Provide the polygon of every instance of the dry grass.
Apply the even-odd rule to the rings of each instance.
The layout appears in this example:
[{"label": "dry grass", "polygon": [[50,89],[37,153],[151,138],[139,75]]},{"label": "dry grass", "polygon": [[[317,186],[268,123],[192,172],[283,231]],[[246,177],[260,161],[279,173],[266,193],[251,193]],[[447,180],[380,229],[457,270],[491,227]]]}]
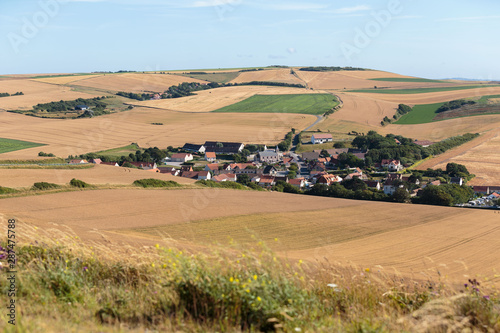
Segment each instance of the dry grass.
[{"label": "dry grass", "polygon": [[234,83],[241,83],[255,81],[267,81],[287,83],[296,84],[303,84],[304,82],[292,74],[291,73],[291,69],[287,68],[281,69],[263,70],[257,71],[243,72],[235,79],[229,82]]},{"label": "dry grass", "polygon": [[136,169],[116,167],[105,165],[97,165],[92,168],[82,169],[2,169],[0,173],[0,182],[1,186],[15,188],[26,187],[30,187],[36,182],[47,182],[61,185],[68,184],[71,179],[75,178],[91,184],[101,184],[128,185],[132,184],[135,180],[147,178],[152,178],[164,180],[172,180],[182,184],[192,184],[196,181],[190,179],[179,177],[175,177],[169,174],[163,174]]},{"label": "dry grass", "polygon": [[[0,125],[5,129],[2,134],[3,138],[20,139],[48,144],[43,148],[43,152],[52,153],[61,157],[99,151],[128,145],[132,142],[136,142],[142,147],[154,147],[181,146],[187,142],[202,143],[207,140],[240,141],[247,143],[276,143],[282,140],[285,134],[293,127],[299,129],[304,128],[314,121],[315,117],[310,115],[274,114],[222,114],[216,113],[210,114],[170,112],[158,109],[138,108],[133,110],[89,119],[67,120],[54,120],[37,118],[4,112],[0,112]],[[40,148],[34,148],[3,154],[1,159],[33,159],[38,153]],[[161,127],[152,123],[164,123]]]},{"label": "dry grass", "polygon": [[305,89],[284,87],[260,86],[239,86],[237,87],[225,87],[196,92],[196,95],[173,99],[166,99],[155,101],[134,102],[133,104],[153,107],[171,110],[191,112],[207,112],[216,110],[226,106],[234,104],[257,94],[264,95],[291,94],[297,94],[316,93],[318,92]]},{"label": "dry grass", "polygon": [[112,91],[139,92],[151,91],[156,92],[163,92],[173,85],[177,85],[183,82],[195,82],[206,83],[206,81],[194,79],[182,76],[167,74],[149,74],[128,73],[124,74],[113,74],[94,77],[77,81],[74,85]]},{"label": "dry grass", "polygon": [[11,94],[18,92],[23,92],[25,95],[5,97],[1,99],[0,109],[13,110],[31,110],[34,105],[41,103],[46,103],[54,101],[67,100],[73,100],[79,98],[90,98],[103,95],[95,95],[72,91],[70,87],[59,86],[35,81],[27,79],[21,79],[17,80],[0,80],[0,92],[7,92]]}]

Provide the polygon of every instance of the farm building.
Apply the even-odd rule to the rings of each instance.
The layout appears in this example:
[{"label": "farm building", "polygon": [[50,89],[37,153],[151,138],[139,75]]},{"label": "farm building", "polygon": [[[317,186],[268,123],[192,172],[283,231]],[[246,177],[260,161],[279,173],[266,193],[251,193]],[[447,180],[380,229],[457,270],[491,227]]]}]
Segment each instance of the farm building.
[{"label": "farm building", "polygon": [[320,153],[318,152],[303,152],[301,156],[303,161],[311,161],[316,160],[320,157]]},{"label": "farm building", "polygon": [[193,160],[193,155],[189,153],[176,153],[178,154],[173,154],[170,160],[173,162],[186,162],[192,160]]},{"label": "farm building", "polygon": [[324,134],[320,133],[322,134],[313,134],[311,138],[311,143],[314,144],[319,144],[333,141],[332,135],[330,134]]},{"label": "farm building", "polygon": [[188,143],[187,143],[181,148],[184,150],[193,152],[198,153],[205,153],[205,146],[201,145],[194,144]]},{"label": "farm building", "polygon": [[92,159],[91,158],[90,163],[97,164],[101,164],[102,162],[102,160],[98,158],[94,158],[96,159]]},{"label": "farm building", "polygon": [[157,169],[157,165],[156,163],[142,162],[127,162],[134,166],[141,169],[146,170]]},{"label": "farm building", "polygon": [[218,182],[222,182],[229,181],[236,182],[237,180],[237,176],[234,174],[219,174],[221,175],[214,176],[212,179],[213,181]]},{"label": "farm building", "polygon": [[219,165],[217,164],[208,164],[206,165],[204,170],[206,171],[215,172],[219,170]]},{"label": "farm building", "polygon": [[88,162],[87,160],[83,159],[72,159],[74,160],[70,160],[69,164],[87,164]]},{"label": "farm building", "polygon": [[207,152],[214,152],[217,154],[235,154],[239,153],[243,150],[244,146],[244,143],[228,142],[227,142],[206,141],[204,145],[206,153]]},{"label": "farm building", "polygon": [[75,110],[78,111],[82,111],[89,110],[89,107],[86,105],[77,105],[76,107],[75,105]]}]

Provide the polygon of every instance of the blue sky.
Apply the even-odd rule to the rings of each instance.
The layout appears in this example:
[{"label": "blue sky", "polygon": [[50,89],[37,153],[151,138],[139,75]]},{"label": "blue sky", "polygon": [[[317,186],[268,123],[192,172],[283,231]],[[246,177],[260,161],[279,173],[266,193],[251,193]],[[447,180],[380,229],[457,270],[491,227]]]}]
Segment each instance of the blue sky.
[{"label": "blue sky", "polygon": [[324,1],[198,0],[170,1],[150,0],[1,0],[0,5],[0,74],[80,72],[128,70],[162,70],[220,68],[280,65],[316,65],[365,67],[430,78],[463,77],[477,79],[500,79],[500,67],[498,63],[500,52],[500,2],[491,0],[448,0],[434,1],[424,0]]}]

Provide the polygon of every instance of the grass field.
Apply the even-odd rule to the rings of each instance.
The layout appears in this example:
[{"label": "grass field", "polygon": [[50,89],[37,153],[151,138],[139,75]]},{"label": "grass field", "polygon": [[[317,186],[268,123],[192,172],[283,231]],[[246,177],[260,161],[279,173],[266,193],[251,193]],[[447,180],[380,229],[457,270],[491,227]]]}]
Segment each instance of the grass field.
[{"label": "grass field", "polygon": [[434,80],[430,79],[418,78],[406,78],[400,77],[402,78],[398,78],[392,77],[394,78],[376,78],[368,79],[374,81],[394,82],[408,82],[427,83],[444,83],[447,81]]},{"label": "grass field", "polygon": [[292,95],[256,95],[238,103],[213,111],[216,112],[227,112],[238,113],[242,112],[255,113],[296,113],[318,115],[322,114],[331,109],[339,104],[335,97],[329,94],[296,94]]},{"label": "grass field", "polygon": [[387,94],[421,94],[426,93],[441,92],[461,90],[478,89],[495,87],[499,87],[499,85],[472,85],[468,86],[462,86],[440,87],[426,88],[404,89],[372,89],[352,90],[348,92],[364,93]]},{"label": "grass field", "polygon": [[0,138],[0,154],[24,149],[37,147],[41,146],[45,146],[42,144],[31,142],[10,139]]},{"label": "grass field", "polygon": [[126,146],[117,148],[110,149],[102,151],[101,151],[95,153],[102,156],[107,156],[113,158],[118,158],[122,156],[128,156],[130,153],[135,154],[137,150],[142,150],[135,144],[131,144]]},{"label": "grass field", "polygon": [[187,72],[184,74],[178,74],[187,77],[206,81],[213,82],[222,83],[226,83],[233,80],[239,76],[241,72],[235,71],[231,72],[208,72],[205,74],[189,74],[191,73]]},{"label": "grass field", "polygon": [[437,109],[445,103],[437,103],[435,104],[417,105],[413,107],[412,111],[402,116],[399,120],[394,123],[399,125],[408,124],[420,124],[432,122],[436,114]]}]

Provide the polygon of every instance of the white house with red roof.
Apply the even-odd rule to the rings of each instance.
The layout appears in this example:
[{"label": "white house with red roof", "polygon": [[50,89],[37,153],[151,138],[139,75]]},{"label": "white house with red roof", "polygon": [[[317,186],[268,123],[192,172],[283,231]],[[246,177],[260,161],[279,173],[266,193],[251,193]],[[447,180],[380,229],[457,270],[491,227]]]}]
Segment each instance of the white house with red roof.
[{"label": "white house with red roof", "polygon": [[311,143],[314,144],[319,144],[333,141],[332,135],[330,134],[318,133],[316,133],[311,136]]},{"label": "white house with red roof", "polygon": [[396,172],[400,171],[404,169],[404,167],[399,160],[391,159],[383,159],[381,162],[381,167],[385,169],[387,169],[391,172]]},{"label": "white house with red roof", "polygon": [[190,153],[176,153],[178,154],[173,154],[170,159],[170,161],[175,162],[186,162],[192,160],[193,160],[193,155]]},{"label": "white house with red roof", "polygon": [[215,152],[206,152],[205,155],[205,160],[211,163],[215,162],[217,158]]}]

